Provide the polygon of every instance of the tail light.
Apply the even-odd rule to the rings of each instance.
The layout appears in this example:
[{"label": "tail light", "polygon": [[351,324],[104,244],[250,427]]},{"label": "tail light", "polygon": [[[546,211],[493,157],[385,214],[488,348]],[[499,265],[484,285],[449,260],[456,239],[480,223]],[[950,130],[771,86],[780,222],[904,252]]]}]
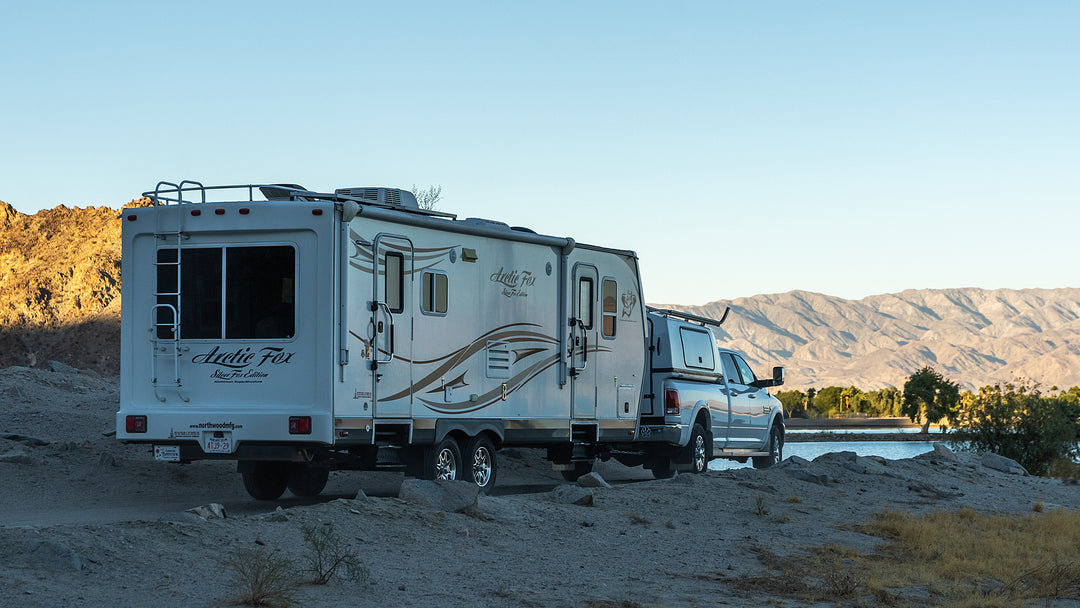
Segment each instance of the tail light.
[{"label": "tail light", "polygon": [[294,416],[289,418],[289,434],[311,434],[311,416]]},{"label": "tail light", "polygon": [[147,417],[144,415],[130,415],[126,417],[126,433],[147,433]]},{"label": "tail light", "polygon": [[666,389],[664,394],[665,396],[664,400],[665,406],[665,415],[679,415],[680,411],[678,391],[674,389]]}]

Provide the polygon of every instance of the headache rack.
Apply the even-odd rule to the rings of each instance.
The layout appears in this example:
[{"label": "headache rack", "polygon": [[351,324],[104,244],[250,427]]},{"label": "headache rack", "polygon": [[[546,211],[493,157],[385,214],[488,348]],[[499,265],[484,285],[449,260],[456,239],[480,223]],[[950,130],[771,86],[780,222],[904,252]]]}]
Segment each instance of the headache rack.
[{"label": "headache rack", "polygon": [[[419,208],[412,192],[393,188],[369,187],[339,189],[332,193],[322,193],[308,190],[302,186],[294,184],[246,184],[206,186],[197,181],[185,180],[178,183],[160,181],[153,191],[143,192],[142,196],[150,199],[155,206],[172,204],[181,205],[204,203],[256,202],[256,190],[267,201],[286,201],[307,202],[326,201],[338,203],[352,202],[423,215],[456,219],[454,214]],[[208,201],[208,192],[212,195],[246,191],[246,193],[231,198]]]},{"label": "headache rack", "polygon": [[724,323],[730,311],[730,307],[725,307],[725,311],[719,320],[700,316],[689,313],[668,309],[663,309],[647,306],[646,308],[647,312],[658,314],[665,317],[671,317],[704,325],[720,326]]}]

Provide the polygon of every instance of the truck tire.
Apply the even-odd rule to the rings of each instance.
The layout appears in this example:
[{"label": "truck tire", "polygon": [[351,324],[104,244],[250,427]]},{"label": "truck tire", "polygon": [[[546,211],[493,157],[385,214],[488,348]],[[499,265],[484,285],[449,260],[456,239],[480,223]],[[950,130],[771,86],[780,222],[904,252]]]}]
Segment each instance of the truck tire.
[{"label": "truck tire", "polygon": [[463,474],[462,460],[460,448],[456,440],[448,436],[426,452],[423,478],[431,480],[453,480],[460,479]]},{"label": "truck tire", "polygon": [[472,481],[477,485],[481,494],[488,494],[495,483],[497,471],[497,460],[494,445],[490,438],[485,434],[480,434],[467,442],[463,457],[464,471],[461,477],[466,481]]},{"label": "truck tire", "polygon": [[577,481],[579,478],[592,472],[594,462],[590,461],[578,461],[572,463],[573,467],[572,469],[559,471],[560,473],[565,480],[572,483]]},{"label": "truck tire", "polygon": [[299,497],[311,497],[319,495],[328,483],[329,468],[324,466],[315,466],[307,464],[294,463],[289,470],[287,485],[290,492]]},{"label": "truck tire", "polygon": [[676,474],[677,470],[675,465],[670,458],[663,458],[663,459],[656,461],[649,467],[656,479],[668,479],[674,477]]},{"label": "truck tire", "polygon": [[753,467],[757,469],[762,469],[767,468],[779,463],[782,459],[782,451],[783,445],[782,436],[780,430],[774,425],[770,431],[769,444],[769,456],[752,457]]},{"label": "truck tire", "polygon": [[245,488],[250,495],[257,500],[276,500],[283,494],[287,486],[289,474],[288,463],[272,461],[255,461],[242,468],[242,475]]},{"label": "truck tire", "polygon": [[695,423],[692,429],[690,440],[685,448],[691,464],[691,472],[697,474],[707,471],[709,459],[708,438],[703,427],[699,424]]}]

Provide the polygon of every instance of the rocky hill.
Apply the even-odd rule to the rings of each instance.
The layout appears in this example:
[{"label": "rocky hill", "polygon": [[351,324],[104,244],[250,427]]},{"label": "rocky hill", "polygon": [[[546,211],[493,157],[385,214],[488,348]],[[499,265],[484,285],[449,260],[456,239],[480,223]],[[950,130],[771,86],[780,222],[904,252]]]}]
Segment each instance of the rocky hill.
[{"label": "rocky hill", "polygon": [[[745,353],[761,374],[774,364],[786,365],[791,388],[855,385],[867,389],[901,385],[908,374],[928,364],[969,388],[1026,377],[1048,386],[1080,386],[1080,289],[1008,290],[955,289],[951,290],[912,290],[854,301],[801,291],[714,302],[701,307],[667,306],[718,319],[728,305],[733,310],[720,335],[725,342]],[[119,372],[120,236],[119,210],[104,207],[70,208],[61,206],[29,216],[0,201],[0,367],[14,365],[41,367],[50,359],[114,374]],[[126,206],[148,204],[143,199]]]},{"label": "rocky hill", "polygon": [[[119,211],[107,207],[69,208],[61,206],[29,216],[0,201],[0,365],[42,366],[48,359],[57,359],[73,365],[116,374],[119,369],[120,235]],[[146,204],[134,200],[131,205]]]},{"label": "rocky hill", "polygon": [[664,306],[718,319],[728,305],[732,310],[720,333],[723,342],[746,353],[759,374],[775,365],[786,365],[789,387],[796,388],[854,385],[867,390],[902,385],[908,375],[927,364],[968,389],[1023,378],[1041,383],[1044,388],[1080,385],[1080,289],[987,290],[970,288],[942,290],[913,290],[852,300],[800,291],[715,302],[700,307]]}]

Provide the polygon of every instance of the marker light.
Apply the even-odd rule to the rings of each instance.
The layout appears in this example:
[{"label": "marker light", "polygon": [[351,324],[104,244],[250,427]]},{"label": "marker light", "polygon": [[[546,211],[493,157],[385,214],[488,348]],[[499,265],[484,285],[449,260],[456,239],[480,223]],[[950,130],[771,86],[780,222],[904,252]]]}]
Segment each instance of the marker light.
[{"label": "marker light", "polygon": [[126,432],[131,433],[147,433],[147,417],[144,415],[130,415],[126,417]]},{"label": "marker light", "polygon": [[311,434],[311,416],[294,416],[289,418],[289,434]]}]

